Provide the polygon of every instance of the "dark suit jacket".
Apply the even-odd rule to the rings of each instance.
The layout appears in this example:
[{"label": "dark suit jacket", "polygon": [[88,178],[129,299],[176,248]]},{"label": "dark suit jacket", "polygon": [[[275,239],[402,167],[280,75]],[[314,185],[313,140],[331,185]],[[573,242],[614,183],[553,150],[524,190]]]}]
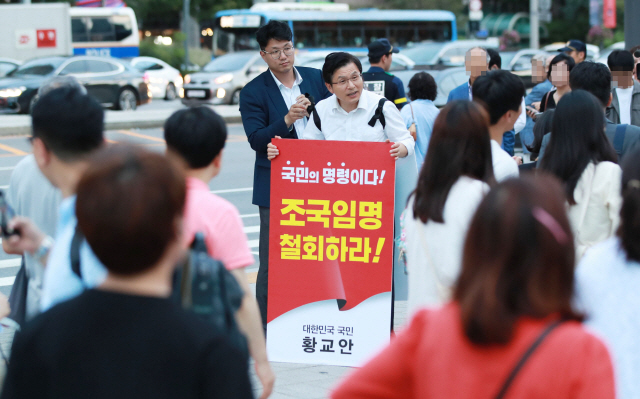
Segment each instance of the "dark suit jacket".
[{"label": "dark suit jacket", "polygon": [[[633,90],[632,94],[631,111],[631,124],[636,126],[640,126],[640,83],[634,80]],[[616,90],[612,88],[612,94],[613,96],[611,105],[607,109],[607,118],[616,124],[620,124],[620,106],[619,101]]]},{"label": "dark suit jacket", "polygon": [[[253,204],[264,207],[270,207],[270,176],[271,164],[267,157],[267,146],[276,135],[281,137],[294,139],[298,137],[295,127],[289,132],[283,117],[288,113],[288,109],[280,91],[269,70],[267,70],[246,85],[240,93],[240,111],[245,132],[251,147],[256,153],[256,158],[254,171]],[[321,71],[315,68],[295,67],[302,78],[300,88],[301,94],[309,93],[314,99],[316,103],[331,95],[324,83]]]},{"label": "dark suit jacket", "polygon": [[[640,128],[632,125],[627,125],[623,144],[622,153],[619,162],[623,161],[626,155],[632,153],[640,148]],[[617,124],[614,123],[607,119],[606,124],[606,134],[612,145],[614,140]],[[547,145],[548,145],[550,139],[551,133],[547,133],[543,138],[538,159],[538,164],[539,166],[542,159]]]}]

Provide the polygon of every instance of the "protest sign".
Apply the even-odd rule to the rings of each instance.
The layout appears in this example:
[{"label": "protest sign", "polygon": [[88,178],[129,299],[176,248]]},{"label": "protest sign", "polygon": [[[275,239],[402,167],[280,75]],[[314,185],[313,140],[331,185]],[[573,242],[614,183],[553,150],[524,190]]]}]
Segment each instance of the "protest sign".
[{"label": "protest sign", "polygon": [[360,365],[389,342],[392,285],[395,161],[389,154],[391,143],[334,141],[290,140],[273,139],[281,154],[272,161],[269,256],[268,331],[267,349],[271,361],[354,366]]}]

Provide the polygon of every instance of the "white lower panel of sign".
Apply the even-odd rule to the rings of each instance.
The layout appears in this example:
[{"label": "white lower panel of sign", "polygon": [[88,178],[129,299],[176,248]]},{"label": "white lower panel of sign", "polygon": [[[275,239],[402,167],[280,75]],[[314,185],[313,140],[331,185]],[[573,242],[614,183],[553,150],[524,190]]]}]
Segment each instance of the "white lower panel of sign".
[{"label": "white lower panel of sign", "polygon": [[308,304],[285,313],[268,324],[267,350],[270,361],[281,362],[346,366],[361,366],[390,342],[391,293],[387,292],[371,297],[352,309],[340,312],[336,300],[328,300]]}]

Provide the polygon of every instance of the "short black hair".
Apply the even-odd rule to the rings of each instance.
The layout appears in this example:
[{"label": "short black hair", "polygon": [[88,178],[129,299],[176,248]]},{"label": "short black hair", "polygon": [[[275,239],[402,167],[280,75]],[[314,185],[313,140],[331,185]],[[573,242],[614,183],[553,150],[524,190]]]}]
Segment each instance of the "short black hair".
[{"label": "short black hair", "polygon": [[202,106],[177,111],[166,120],[164,128],[164,136],[168,149],[183,158],[192,169],[198,169],[208,166],[218,155],[225,146],[227,135],[226,125],[222,117],[208,107]]},{"label": "short black hair", "polygon": [[389,55],[387,54],[382,54],[384,55],[379,55],[374,57],[368,56],[369,63],[372,64],[376,64],[380,62],[382,57],[385,55]]},{"label": "short black hair", "polygon": [[518,111],[522,103],[522,100],[525,94],[525,88],[520,78],[510,72],[502,70],[495,70],[488,72],[484,75],[478,77],[473,84],[472,89],[472,93],[474,101],[480,101],[488,110],[490,117],[490,125],[495,125],[500,119],[504,115],[509,111]]},{"label": "short black hair", "polygon": [[630,52],[625,50],[615,50],[610,53],[607,60],[607,63],[611,71],[618,71],[633,72],[635,65],[634,55]]},{"label": "short black hair", "polygon": [[612,77],[611,73],[606,65],[590,61],[584,61],[575,66],[570,75],[570,79],[569,83],[572,90],[584,90],[590,92],[599,100],[603,107],[607,106],[610,100]]},{"label": "short black hair", "polygon": [[362,65],[359,59],[353,55],[349,53],[343,52],[333,52],[326,56],[322,71],[324,81],[328,84],[332,84],[333,75],[335,71],[353,62],[357,67],[361,74],[362,72]]},{"label": "short black hair", "polygon": [[425,99],[433,101],[437,98],[437,85],[434,79],[431,75],[426,72],[418,72],[413,76],[409,82],[408,86],[409,90],[409,96],[411,100]]},{"label": "short black hair", "polygon": [[102,107],[93,97],[81,93],[77,88],[69,87],[62,87],[48,92],[37,101],[33,108],[32,115],[32,123],[33,137],[41,140],[50,151],[63,161],[74,161],[84,157],[100,147],[104,141],[104,111]]},{"label": "short black hair", "polygon": [[500,69],[502,64],[501,61],[501,57],[496,49],[488,48],[486,50],[490,58],[488,65],[489,70],[490,69],[495,65]]},{"label": "short black hair", "polygon": [[293,34],[288,24],[284,22],[272,20],[265,25],[259,28],[256,33],[256,39],[260,47],[260,49],[264,51],[268,44],[269,40],[274,39],[280,41],[292,41]]},{"label": "short black hair", "polygon": [[568,71],[571,72],[576,65],[575,61],[572,57],[565,53],[560,53],[553,58],[548,67],[547,77],[550,81],[551,80],[551,76],[552,68],[554,65],[559,63],[563,61],[565,62],[568,68]]}]

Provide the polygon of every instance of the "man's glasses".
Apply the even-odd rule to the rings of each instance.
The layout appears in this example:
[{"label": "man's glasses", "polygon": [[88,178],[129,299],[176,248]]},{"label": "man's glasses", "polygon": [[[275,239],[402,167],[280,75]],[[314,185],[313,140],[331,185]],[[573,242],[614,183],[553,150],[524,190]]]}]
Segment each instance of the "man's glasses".
[{"label": "man's glasses", "polygon": [[358,83],[362,75],[360,74],[356,74],[358,75],[354,75],[349,78],[345,78],[341,79],[336,82],[332,82],[333,85],[340,86],[346,86],[350,80],[354,85]]},{"label": "man's glasses", "polygon": [[281,52],[285,54],[285,56],[290,56],[294,54],[295,49],[292,47],[286,47],[282,50],[277,50],[270,52],[269,52],[262,50],[263,53],[271,55],[271,56],[274,60],[278,60],[281,56]]}]

